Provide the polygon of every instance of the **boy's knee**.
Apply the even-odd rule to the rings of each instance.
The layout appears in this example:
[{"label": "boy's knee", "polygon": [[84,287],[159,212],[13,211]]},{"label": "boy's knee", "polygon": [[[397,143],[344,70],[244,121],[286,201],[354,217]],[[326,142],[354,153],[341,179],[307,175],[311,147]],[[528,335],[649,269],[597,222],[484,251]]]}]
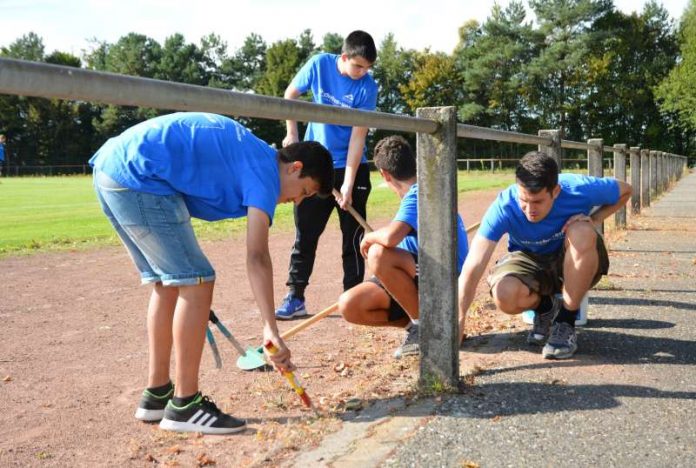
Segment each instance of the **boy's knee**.
[{"label": "boy's knee", "polygon": [[569,247],[577,251],[583,251],[596,248],[595,247],[598,235],[591,223],[578,221],[569,225],[566,234],[566,240]]},{"label": "boy's knee", "polygon": [[383,266],[385,253],[387,249],[383,246],[379,244],[373,244],[369,247],[367,259],[369,267],[371,271],[376,272]]},{"label": "boy's knee", "polygon": [[355,304],[355,296],[352,292],[352,290],[348,290],[340,295],[338,301],[338,310],[346,321],[354,323],[356,318],[354,312],[351,312],[356,310]]},{"label": "boy's knee", "polygon": [[513,314],[518,312],[518,298],[520,291],[521,282],[514,277],[506,276],[499,281],[491,288],[491,292],[494,301],[498,309],[505,313]]}]

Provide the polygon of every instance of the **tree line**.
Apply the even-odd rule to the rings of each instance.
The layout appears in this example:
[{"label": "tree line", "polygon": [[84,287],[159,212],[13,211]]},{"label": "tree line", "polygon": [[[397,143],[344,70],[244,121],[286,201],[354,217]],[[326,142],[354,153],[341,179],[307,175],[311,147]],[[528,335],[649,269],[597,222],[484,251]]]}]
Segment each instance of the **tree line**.
[{"label": "tree line", "polygon": [[[696,0],[692,0],[679,25],[670,19],[666,10],[654,1],[646,4],[640,13],[625,14],[616,9],[612,0],[528,0],[536,19],[529,19],[523,1],[512,1],[504,8],[496,4],[485,22],[466,21],[459,30],[459,42],[452,53],[404,49],[390,33],[378,46],[378,58],[372,72],[379,86],[378,111],[414,115],[417,107],[457,105],[459,122],[500,129],[535,134],[538,129],[563,129],[565,139],[583,141],[591,137],[604,137],[605,144],[624,143],[695,156],[696,92]],[[80,57],[61,51],[46,52],[42,37],[31,31],[0,49],[0,56],[281,97],[300,66],[315,52],[340,53],[343,37],[335,33],[325,34],[317,44],[310,29],[297,37],[269,43],[254,32],[234,51],[217,34],[209,34],[194,44],[178,33],[166,38],[162,44],[144,34],[130,33],[111,43],[94,39]],[[83,164],[104,141],[140,121],[169,111],[156,109],[0,95],[0,133],[6,135],[9,163],[28,166]],[[518,145],[460,139],[458,151],[463,155],[520,155]],[[239,117],[260,137],[271,143],[280,143],[285,133],[284,122]],[[379,130],[370,136],[371,144],[383,135]]]}]

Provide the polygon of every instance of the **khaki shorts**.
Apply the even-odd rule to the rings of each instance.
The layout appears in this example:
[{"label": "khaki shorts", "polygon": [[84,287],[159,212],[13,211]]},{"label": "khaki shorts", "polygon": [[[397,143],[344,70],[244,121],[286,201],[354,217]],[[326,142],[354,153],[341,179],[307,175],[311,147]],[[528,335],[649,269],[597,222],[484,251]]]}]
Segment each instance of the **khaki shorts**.
[{"label": "khaki shorts", "polygon": [[[543,296],[555,294],[561,292],[563,280],[563,267],[565,251],[565,243],[563,248],[552,254],[535,254],[530,252],[518,251],[511,252],[499,259],[489,273],[488,282],[491,289],[505,276],[513,276],[523,282],[530,290]],[[609,264],[608,254],[602,236],[598,233],[596,245],[599,261],[598,268],[590,287],[596,286],[602,276],[608,274]]]}]

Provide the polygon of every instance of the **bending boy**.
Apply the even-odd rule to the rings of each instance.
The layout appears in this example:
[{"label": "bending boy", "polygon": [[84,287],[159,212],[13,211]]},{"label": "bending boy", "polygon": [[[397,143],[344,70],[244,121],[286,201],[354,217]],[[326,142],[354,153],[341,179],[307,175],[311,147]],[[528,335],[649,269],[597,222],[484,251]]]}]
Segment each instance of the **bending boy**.
[{"label": "bending boy", "polygon": [[[148,314],[149,361],[148,382],[135,416],[144,421],[161,421],[159,427],[174,431],[219,434],[236,432],[245,429],[245,422],[220,411],[212,400],[202,395],[198,386],[198,375],[215,278],[215,271],[199,246],[191,224],[191,217],[210,221],[247,216],[247,274],[262,318],[264,340],[271,340],[280,351],[269,358],[278,369],[292,368],[291,354],[279,336],[274,315],[272,265],[268,245],[268,234],[277,203],[292,202],[298,204],[315,194],[329,196],[333,185],[333,166],[329,152],[317,142],[296,143],[278,151],[256,137],[246,128],[227,117],[204,113],[176,113],[155,118],[138,124],[106,142],[89,161],[94,168],[95,191],[104,212],[127,249],[140,274],[142,283],[152,285]],[[175,353],[175,386],[171,382],[169,373],[172,345]]]},{"label": "bending boy", "polygon": [[[625,204],[631,195],[631,186],[612,178],[598,178],[572,174],[561,174],[554,159],[542,152],[531,151],[522,158],[516,169],[516,183],[500,193],[484,215],[459,279],[459,299],[460,331],[463,338],[465,316],[474,296],[479,281],[498,242],[504,234],[508,233],[508,254],[501,258],[492,269],[488,278],[491,294],[498,308],[507,314],[518,314],[525,310],[533,309],[535,313],[534,325],[527,338],[529,344],[543,345],[542,356],[548,359],[568,359],[577,351],[577,337],[574,324],[583,296],[608,272],[609,260],[603,239],[598,230],[601,222]],[[562,291],[562,301],[554,296]]]},{"label": "bending boy", "polygon": [[[296,230],[296,239],[291,253],[287,284],[288,292],[283,304],[275,311],[278,319],[289,319],[307,314],[304,293],[312,273],[318,242],[334,208],[342,208],[337,210],[343,238],[342,244],[343,288],[347,290],[363,281],[364,273],[364,262],[359,253],[360,240],[365,231],[344,209],[351,204],[365,219],[367,199],[371,189],[369,169],[367,163],[365,142],[368,128],[325,124],[309,122],[304,140],[321,142],[331,153],[336,170],[335,187],[341,194],[335,199],[311,199],[295,208],[294,215]],[[372,37],[364,31],[354,31],[345,38],[341,55],[324,53],[313,56],[301,69],[285,91],[285,98],[296,99],[310,89],[315,103],[365,110],[375,110],[377,98],[377,85],[368,72],[376,59],[377,51]],[[287,134],[283,142],[283,146],[299,141],[296,121],[287,121]]]},{"label": "bending boy", "polygon": [[[403,344],[395,351],[395,357],[419,353],[418,260],[417,218],[418,188],[416,181],[416,160],[408,142],[401,136],[390,136],[379,141],[375,147],[374,162],[388,187],[401,198],[400,208],[389,225],[365,235],[360,246],[362,255],[367,259],[369,271],[374,275],[368,280],[345,292],[339,298],[339,309],[346,320],[352,323],[371,326],[389,326],[407,328],[407,334]],[[467,254],[468,242],[462,219],[458,216],[458,243],[457,248],[458,268],[460,269]]]}]

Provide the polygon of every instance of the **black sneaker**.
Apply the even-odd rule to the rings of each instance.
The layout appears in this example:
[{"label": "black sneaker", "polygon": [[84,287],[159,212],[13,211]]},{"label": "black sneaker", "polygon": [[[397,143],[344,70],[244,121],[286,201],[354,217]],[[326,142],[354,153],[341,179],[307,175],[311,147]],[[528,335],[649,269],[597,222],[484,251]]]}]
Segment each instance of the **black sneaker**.
[{"label": "black sneaker", "polygon": [[542,356],[547,359],[567,359],[573,356],[578,349],[577,340],[577,336],[575,328],[570,324],[563,322],[558,322],[553,324],[550,337],[542,351]]},{"label": "black sneaker", "polygon": [[400,347],[395,350],[394,355],[395,359],[399,359],[404,356],[415,355],[420,354],[419,339],[419,325],[412,323],[407,330],[407,334],[403,342]]},{"label": "black sneaker", "polygon": [[532,330],[529,333],[527,337],[527,343],[531,345],[544,345],[548,339],[552,323],[560,310],[562,303],[562,299],[553,295],[551,296],[552,304],[551,309],[545,313],[534,312],[534,322]]},{"label": "black sneaker", "polygon": [[159,396],[154,394],[146,389],[144,390],[139,404],[135,414],[135,418],[142,421],[151,422],[158,421],[163,418],[165,408],[168,402],[173,397],[174,388],[172,387],[166,394]]},{"label": "black sneaker", "polygon": [[179,432],[199,432],[205,434],[228,434],[243,431],[246,427],[246,422],[226,414],[219,410],[213,401],[199,392],[191,403],[182,407],[176,407],[170,399],[164,411],[164,416],[159,425],[161,429]]}]

